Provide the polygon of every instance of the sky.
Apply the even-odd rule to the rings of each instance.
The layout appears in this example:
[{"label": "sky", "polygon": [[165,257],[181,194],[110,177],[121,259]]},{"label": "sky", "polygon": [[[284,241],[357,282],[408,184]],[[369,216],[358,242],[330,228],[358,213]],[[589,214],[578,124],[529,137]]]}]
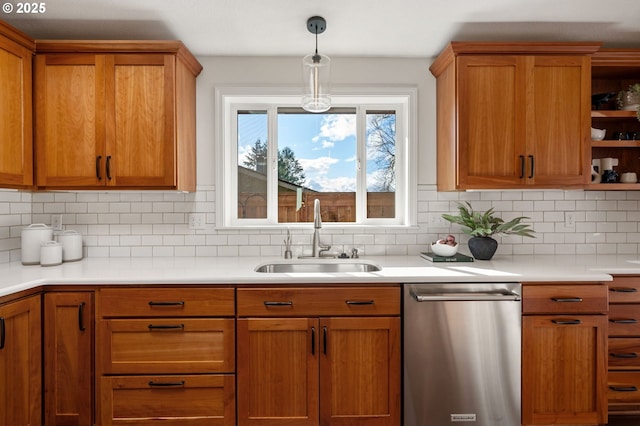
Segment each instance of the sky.
[{"label": "sky", "polygon": [[[356,188],[356,133],[355,114],[308,114],[279,114],[278,137],[280,150],[287,146],[292,149],[304,170],[306,177],[305,186],[315,190],[326,192],[353,192]],[[239,115],[238,144],[239,165],[241,164],[246,153],[259,137],[261,141],[267,140],[267,114]]]}]

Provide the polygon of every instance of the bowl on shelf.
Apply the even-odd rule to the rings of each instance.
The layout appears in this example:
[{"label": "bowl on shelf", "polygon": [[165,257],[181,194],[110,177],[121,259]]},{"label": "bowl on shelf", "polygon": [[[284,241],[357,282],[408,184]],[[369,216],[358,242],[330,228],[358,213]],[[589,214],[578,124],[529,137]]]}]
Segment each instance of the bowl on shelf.
[{"label": "bowl on shelf", "polygon": [[431,244],[431,250],[435,255],[447,257],[455,255],[457,253],[459,244],[451,245],[444,243],[439,242],[435,242]]},{"label": "bowl on shelf", "polygon": [[603,140],[605,136],[606,132],[606,129],[601,129],[591,128],[591,136],[592,140],[599,141]]}]

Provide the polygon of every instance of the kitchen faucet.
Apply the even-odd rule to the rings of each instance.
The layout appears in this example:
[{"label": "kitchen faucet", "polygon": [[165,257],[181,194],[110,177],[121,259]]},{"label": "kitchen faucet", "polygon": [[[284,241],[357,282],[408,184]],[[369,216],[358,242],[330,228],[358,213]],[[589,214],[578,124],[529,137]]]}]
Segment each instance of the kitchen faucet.
[{"label": "kitchen faucet", "polygon": [[314,205],[314,230],[312,242],[312,253],[311,257],[315,258],[320,257],[324,257],[323,253],[328,251],[332,246],[328,244],[323,244],[320,239],[320,229],[322,228],[322,224],[320,208],[320,200],[315,198]]}]

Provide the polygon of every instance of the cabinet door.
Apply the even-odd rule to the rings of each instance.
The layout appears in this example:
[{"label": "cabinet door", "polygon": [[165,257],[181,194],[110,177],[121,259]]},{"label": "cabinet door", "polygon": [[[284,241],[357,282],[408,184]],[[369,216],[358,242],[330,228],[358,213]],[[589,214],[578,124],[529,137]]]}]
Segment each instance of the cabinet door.
[{"label": "cabinet door", "polygon": [[528,146],[527,150],[528,174],[533,176],[533,183],[537,186],[570,185],[583,186],[590,180],[590,73],[590,61],[588,57],[574,56],[533,56],[528,58],[527,101],[527,117],[526,122]]},{"label": "cabinet door", "polygon": [[32,59],[33,53],[26,48],[5,38],[0,36],[0,91],[0,142],[0,186],[5,187],[22,188],[31,186],[33,182],[33,143],[32,120]]},{"label": "cabinet door", "polygon": [[28,298],[0,306],[0,426],[19,426],[38,425],[42,424],[41,419],[41,331],[40,296],[33,296]]},{"label": "cabinet door", "polygon": [[607,416],[606,385],[606,327],[607,317],[603,315],[569,315],[567,316],[527,316],[523,318],[522,415],[523,425],[573,424],[606,424]]},{"label": "cabinet door", "polygon": [[70,293],[61,292],[44,294],[44,327],[45,421],[47,426],[90,425],[93,421],[93,336],[94,332],[93,309],[93,294],[89,292],[78,292]]},{"label": "cabinet door", "polygon": [[320,416],[322,425],[365,426],[400,426],[400,373],[401,369],[400,342],[400,317],[355,317],[353,318],[325,318],[320,320],[321,345],[320,370]]},{"label": "cabinet door", "polygon": [[526,151],[524,127],[521,123],[525,122],[525,57],[513,56],[470,55],[458,58],[458,144],[457,151],[459,174],[458,179],[461,188],[506,188],[524,184],[525,174]]},{"label": "cabinet door", "polygon": [[237,420],[239,426],[250,425],[260,425],[279,426],[284,425],[309,426],[318,424],[318,382],[319,378],[318,361],[319,348],[318,343],[318,320],[306,318],[250,318],[237,320]]},{"label": "cabinet door", "polygon": [[170,187],[176,185],[175,170],[176,153],[175,120],[175,55],[145,54],[135,55],[110,55],[106,57],[108,70],[107,77],[107,141],[106,160],[108,167],[106,172],[108,184],[123,187]]},{"label": "cabinet door", "polygon": [[105,141],[104,102],[105,95],[104,56],[89,54],[61,54],[59,55],[37,55],[35,62],[35,95],[36,149],[37,164],[36,169],[36,182],[38,186],[61,187],[81,187],[104,186],[106,181],[104,169],[106,160],[104,156]]}]

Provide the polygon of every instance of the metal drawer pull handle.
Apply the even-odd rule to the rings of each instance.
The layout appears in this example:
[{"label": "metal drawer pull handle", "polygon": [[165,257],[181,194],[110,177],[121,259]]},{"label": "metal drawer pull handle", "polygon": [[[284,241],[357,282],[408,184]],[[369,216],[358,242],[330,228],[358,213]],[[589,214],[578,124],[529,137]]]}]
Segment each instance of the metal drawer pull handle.
[{"label": "metal drawer pull handle", "polygon": [[149,324],[148,327],[149,330],[160,329],[184,329],[184,324],[170,325],[157,325]]},{"label": "metal drawer pull handle", "polygon": [[0,350],[5,348],[5,343],[6,331],[5,326],[5,321],[4,317],[0,317]]},{"label": "metal drawer pull handle", "polygon": [[186,302],[182,301],[176,301],[160,302],[150,301],[148,302],[149,306],[184,306]]},{"label": "metal drawer pull handle", "polygon": [[609,389],[619,392],[634,392],[638,390],[639,389],[635,386],[631,385],[632,386],[609,386]]},{"label": "metal drawer pull handle", "polygon": [[550,299],[555,302],[582,302],[583,300],[582,298],[576,297],[562,298],[554,297]]},{"label": "metal drawer pull handle", "polygon": [[78,326],[80,331],[85,331],[86,329],[84,325],[84,312],[85,302],[83,302],[79,304],[78,309]]},{"label": "metal drawer pull handle", "polygon": [[620,324],[634,324],[638,323],[638,320],[636,319],[611,319],[609,320],[611,323]]},{"label": "metal drawer pull handle", "polygon": [[360,300],[362,301],[354,300],[345,300],[346,304],[351,305],[371,305],[375,304],[375,301],[373,300]]},{"label": "metal drawer pull handle", "polygon": [[111,156],[107,156],[106,159],[106,175],[108,180],[110,180],[112,179],[111,172]]},{"label": "metal drawer pull handle", "polygon": [[520,166],[521,172],[519,178],[522,179],[524,178],[525,174],[525,157],[522,155],[519,156],[520,162]]},{"label": "metal drawer pull handle", "polygon": [[638,354],[634,352],[630,352],[632,353],[610,353],[610,357],[611,356],[615,358],[630,359],[638,358]]},{"label": "metal drawer pull handle", "polygon": [[169,382],[157,382],[151,381],[147,384],[151,387],[181,387],[185,385],[185,381]]},{"label": "metal drawer pull handle", "polygon": [[267,306],[292,306],[294,302],[290,301],[264,301],[264,305]]},{"label": "metal drawer pull handle", "polygon": [[630,293],[634,293],[638,291],[637,288],[629,287],[611,287],[609,290],[613,292]]},{"label": "metal drawer pull handle", "polygon": [[551,321],[555,324],[562,325],[576,325],[581,324],[581,320],[574,319],[558,320],[553,320]]},{"label": "metal drawer pull handle", "polygon": [[315,348],[316,344],[315,339],[316,341],[316,335],[315,337],[316,332],[315,327],[312,327],[311,330],[311,347],[312,355],[315,355]]},{"label": "metal drawer pull handle", "polygon": [[100,173],[100,168],[102,156],[97,156],[96,159],[96,176],[98,180],[102,180],[102,177]]},{"label": "metal drawer pull handle", "polygon": [[323,351],[324,355],[327,355],[327,326],[323,327]]}]

